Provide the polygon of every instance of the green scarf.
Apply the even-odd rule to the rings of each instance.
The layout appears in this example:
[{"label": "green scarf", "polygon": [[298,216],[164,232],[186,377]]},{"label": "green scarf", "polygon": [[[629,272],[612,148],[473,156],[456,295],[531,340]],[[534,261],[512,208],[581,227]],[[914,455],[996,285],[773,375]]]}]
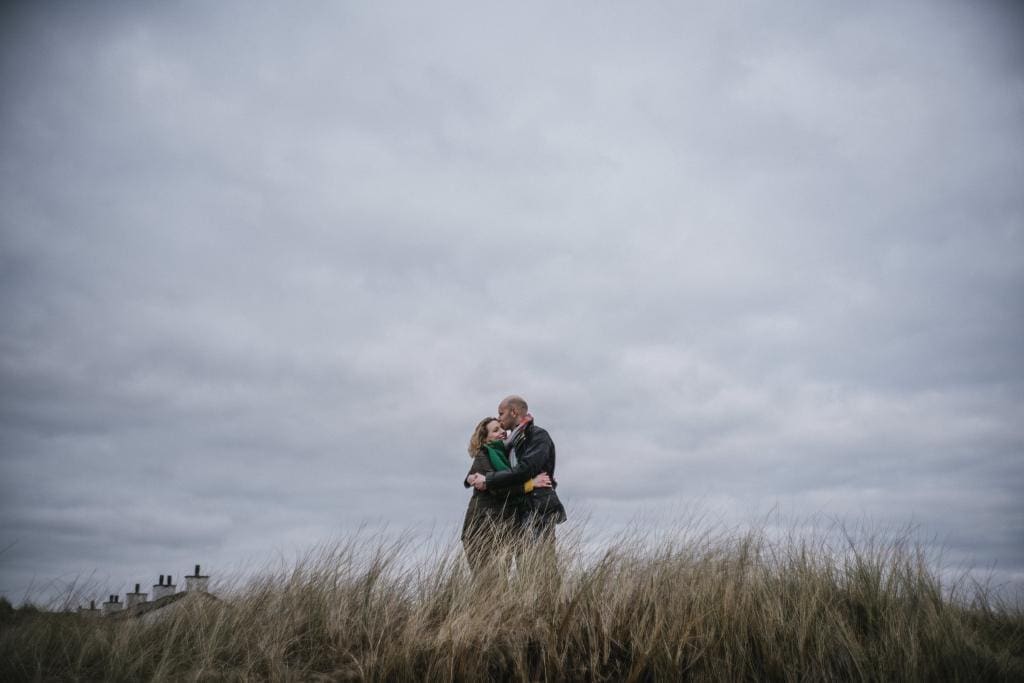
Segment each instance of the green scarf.
[{"label": "green scarf", "polygon": [[493,468],[497,471],[509,470],[510,466],[505,453],[503,440],[498,439],[484,445]]}]

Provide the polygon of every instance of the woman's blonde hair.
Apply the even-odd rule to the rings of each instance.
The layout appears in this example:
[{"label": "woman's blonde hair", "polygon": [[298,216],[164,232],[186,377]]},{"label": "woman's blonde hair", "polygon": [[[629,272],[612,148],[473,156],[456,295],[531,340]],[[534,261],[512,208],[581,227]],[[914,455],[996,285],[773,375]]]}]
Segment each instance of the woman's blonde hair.
[{"label": "woman's blonde hair", "polygon": [[478,423],[473,432],[468,448],[469,457],[474,457],[483,447],[487,440],[488,424],[492,421],[497,421],[497,417],[485,417]]}]

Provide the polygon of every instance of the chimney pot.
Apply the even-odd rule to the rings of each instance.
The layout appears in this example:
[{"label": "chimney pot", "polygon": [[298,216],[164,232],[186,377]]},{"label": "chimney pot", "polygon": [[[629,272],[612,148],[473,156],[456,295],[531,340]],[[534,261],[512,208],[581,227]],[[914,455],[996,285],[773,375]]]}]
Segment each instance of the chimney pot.
[{"label": "chimney pot", "polygon": [[136,583],[134,592],[126,594],[126,606],[130,608],[143,603],[147,602],[148,594],[141,592],[140,584]]},{"label": "chimney pot", "polygon": [[154,586],[152,597],[152,601],[155,602],[169,596],[174,594],[174,588],[171,575],[160,575],[160,583],[156,586]]},{"label": "chimney pot", "polygon": [[207,592],[209,577],[201,575],[201,566],[197,563],[195,566],[195,574],[190,576],[186,576],[186,592]]}]

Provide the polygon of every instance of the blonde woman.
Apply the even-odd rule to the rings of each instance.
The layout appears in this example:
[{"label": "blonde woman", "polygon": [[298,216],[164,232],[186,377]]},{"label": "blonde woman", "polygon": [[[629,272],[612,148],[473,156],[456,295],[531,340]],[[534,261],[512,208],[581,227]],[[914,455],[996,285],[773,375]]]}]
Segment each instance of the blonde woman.
[{"label": "blonde woman", "polygon": [[[517,516],[525,504],[525,496],[535,488],[551,488],[551,481],[547,473],[541,472],[538,476],[528,482],[506,489],[484,490],[474,489],[467,509],[462,532],[462,540],[467,559],[474,574],[478,573],[504,544],[511,542],[519,530]],[[511,469],[504,445],[505,432],[496,417],[486,417],[479,422],[473,431],[468,450],[473,462],[464,482],[464,486],[470,487],[468,480],[471,475]]]}]

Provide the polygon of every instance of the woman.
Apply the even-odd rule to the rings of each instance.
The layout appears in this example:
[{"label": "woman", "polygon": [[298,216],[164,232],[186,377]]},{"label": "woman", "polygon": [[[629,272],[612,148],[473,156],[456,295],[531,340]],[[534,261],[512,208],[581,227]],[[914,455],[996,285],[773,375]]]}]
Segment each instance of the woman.
[{"label": "woman", "polygon": [[[542,472],[532,480],[513,488],[481,491],[474,488],[465,517],[462,535],[462,540],[467,558],[474,575],[492,558],[499,547],[512,541],[517,531],[517,512],[525,501],[525,495],[535,488],[550,488],[551,482],[548,474]],[[480,421],[474,430],[468,450],[473,462],[463,485],[470,488],[467,478],[473,474],[486,474],[494,471],[510,469],[503,439],[506,434],[495,417],[487,417]]]}]

